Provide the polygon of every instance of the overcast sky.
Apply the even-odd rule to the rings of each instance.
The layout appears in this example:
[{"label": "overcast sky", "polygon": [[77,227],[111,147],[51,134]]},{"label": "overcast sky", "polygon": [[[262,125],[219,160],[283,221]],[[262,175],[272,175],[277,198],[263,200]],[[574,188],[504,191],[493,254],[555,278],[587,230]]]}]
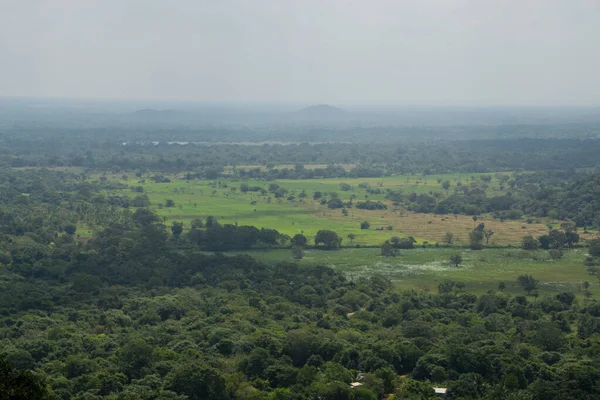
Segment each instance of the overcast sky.
[{"label": "overcast sky", "polygon": [[0,96],[34,96],[139,99],[169,99],[215,101],[275,101],[418,105],[600,105],[600,0],[431,0],[137,0],[0,0]]}]

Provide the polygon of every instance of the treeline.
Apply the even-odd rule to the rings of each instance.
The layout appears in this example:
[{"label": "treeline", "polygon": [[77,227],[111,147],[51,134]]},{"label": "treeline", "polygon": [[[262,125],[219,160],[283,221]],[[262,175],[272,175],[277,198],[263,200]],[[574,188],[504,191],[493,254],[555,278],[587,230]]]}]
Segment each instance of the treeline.
[{"label": "treeline", "polygon": [[[474,140],[450,140],[448,135],[442,139],[424,141],[415,139],[392,139],[388,141],[371,140],[363,142],[345,140],[327,143],[275,144],[250,145],[217,143],[213,144],[168,144],[168,139],[159,139],[156,145],[149,136],[131,139],[132,133],[126,130],[114,132],[98,131],[93,135],[79,135],[75,133],[50,133],[32,130],[6,131],[0,140],[0,165],[6,167],[80,167],[93,170],[160,172],[169,173],[190,173],[190,176],[213,179],[226,176],[267,179],[309,179],[327,177],[377,177],[398,174],[435,174],[452,172],[473,173],[503,171],[566,170],[572,168],[596,168],[600,165],[596,155],[600,150],[600,140],[595,139],[515,138],[510,136],[500,139],[481,136]],[[299,166],[310,164],[322,164],[323,168],[276,167],[289,164]],[[263,166],[268,168],[244,167],[249,165]]]}]

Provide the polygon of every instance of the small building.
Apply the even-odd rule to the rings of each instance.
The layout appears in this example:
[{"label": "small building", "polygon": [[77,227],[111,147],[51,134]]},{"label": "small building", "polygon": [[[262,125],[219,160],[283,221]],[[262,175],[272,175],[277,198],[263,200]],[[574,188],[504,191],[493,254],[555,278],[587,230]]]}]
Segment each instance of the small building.
[{"label": "small building", "polygon": [[444,398],[446,398],[447,393],[448,389],[446,388],[438,388],[434,387],[433,389],[434,389],[436,396],[437,396],[443,399]]},{"label": "small building", "polygon": [[353,389],[358,387],[362,385],[362,383],[358,382],[352,382],[350,385]]}]

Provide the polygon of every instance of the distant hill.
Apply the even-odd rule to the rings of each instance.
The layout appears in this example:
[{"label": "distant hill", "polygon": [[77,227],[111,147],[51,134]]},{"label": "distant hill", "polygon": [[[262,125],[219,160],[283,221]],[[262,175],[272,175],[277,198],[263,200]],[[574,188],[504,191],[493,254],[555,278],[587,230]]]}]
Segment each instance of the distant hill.
[{"label": "distant hill", "polygon": [[320,104],[307,107],[296,112],[296,116],[303,118],[312,119],[343,119],[348,118],[349,114],[345,111],[339,108],[329,105],[324,104]]}]

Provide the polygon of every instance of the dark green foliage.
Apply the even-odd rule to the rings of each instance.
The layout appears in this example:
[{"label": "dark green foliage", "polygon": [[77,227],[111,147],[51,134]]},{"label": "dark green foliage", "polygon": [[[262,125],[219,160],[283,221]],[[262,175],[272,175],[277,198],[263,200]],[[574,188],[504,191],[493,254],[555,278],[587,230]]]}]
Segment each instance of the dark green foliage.
[{"label": "dark green foliage", "polygon": [[356,204],[356,208],[360,209],[373,210],[383,210],[387,209],[387,205],[384,204],[378,201],[377,202],[371,201],[367,201],[365,202],[359,202]]},{"label": "dark green foliage", "polygon": [[589,241],[589,249],[588,251],[591,257],[600,257],[600,239],[594,239]]},{"label": "dark green foliage", "polygon": [[387,257],[394,257],[398,255],[398,249],[394,248],[393,244],[390,243],[390,241],[386,241],[382,244],[381,249],[381,255]]},{"label": "dark green foliage", "polygon": [[319,230],[316,235],[314,240],[315,246],[330,250],[339,248],[341,246],[342,238],[340,238],[336,232],[329,230]]},{"label": "dark green foliage", "polygon": [[225,381],[221,374],[216,370],[200,363],[198,364],[186,363],[177,368],[174,372],[170,385],[170,389],[178,393],[186,396],[191,400],[197,400],[212,399],[217,400],[226,398]]},{"label": "dark green foliage", "polygon": [[482,243],[484,239],[484,235],[483,230],[475,229],[469,234],[470,244],[469,244],[471,249],[474,250],[481,250],[483,247]]},{"label": "dark green foliage", "polygon": [[455,255],[450,256],[450,262],[453,266],[457,268],[459,267],[461,262],[462,262],[462,258],[459,254],[455,254]]},{"label": "dark green foliage", "polygon": [[530,235],[528,235],[523,237],[522,244],[522,249],[527,250],[537,250],[540,244],[537,240]]},{"label": "dark green foliage", "polygon": [[536,290],[538,285],[538,281],[531,276],[529,275],[521,275],[517,278],[519,283],[527,293],[527,294],[531,294]]},{"label": "dark green foliage", "polygon": [[46,383],[42,378],[30,371],[20,370],[13,367],[10,362],[0,355],[0,400],[26,400],[30,399],[41,400],[52,399],[47,388]]}]

